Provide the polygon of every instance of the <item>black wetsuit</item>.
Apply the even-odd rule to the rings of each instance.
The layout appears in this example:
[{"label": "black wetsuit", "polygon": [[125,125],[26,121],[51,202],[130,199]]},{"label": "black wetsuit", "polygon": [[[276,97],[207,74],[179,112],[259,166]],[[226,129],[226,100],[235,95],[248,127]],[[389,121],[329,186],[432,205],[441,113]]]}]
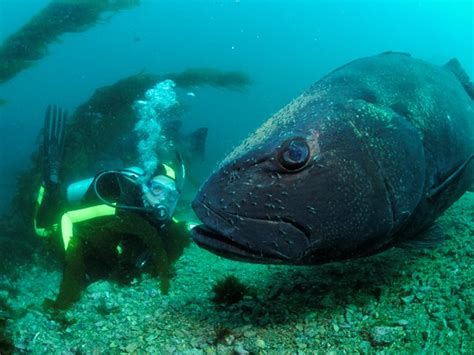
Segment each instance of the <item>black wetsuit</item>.
[{"label": "black wetsuit", "polygon": [[[133,210],[117,208],[114,215],[97,217],[74,225],[74,234],[67,247],[65,255],[65,269],[58,296],[53,305],[58,308],[66,308],[79,298],[80,293],[88,282],[101,278],[111,278],[122,282],[127,281],[144,271],[160,278],[162,292],[167,293],[173,265],[190,241],[189,232],[184,222],[159,221],[149,213]],[[124,180],[123,176],[111,174],[97,182],[97,188],[105,200],[115,202],[119,205],[144,207],[139,186]],[[61,220],[61,211],[68,212],[61,201],[59,188],[47,190],[37,214],[37,226],[45,227]],[[101,205],[105,203],[98,198],[92,184],[88,189],[79,205],[68,211]]]}]

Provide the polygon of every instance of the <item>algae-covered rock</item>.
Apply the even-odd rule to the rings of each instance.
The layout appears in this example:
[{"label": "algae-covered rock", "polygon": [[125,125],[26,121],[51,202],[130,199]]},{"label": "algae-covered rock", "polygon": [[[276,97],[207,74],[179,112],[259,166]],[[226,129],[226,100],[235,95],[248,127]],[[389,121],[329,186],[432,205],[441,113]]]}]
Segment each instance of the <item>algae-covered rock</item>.
[{"label": "algae-covered rock", "polygon": [[370,335],[372,341],[374,345],[388,345],[401,340],[405,335],[403,328],[398,326],[393,327],[383,326],[377,326],[372,329]]}]

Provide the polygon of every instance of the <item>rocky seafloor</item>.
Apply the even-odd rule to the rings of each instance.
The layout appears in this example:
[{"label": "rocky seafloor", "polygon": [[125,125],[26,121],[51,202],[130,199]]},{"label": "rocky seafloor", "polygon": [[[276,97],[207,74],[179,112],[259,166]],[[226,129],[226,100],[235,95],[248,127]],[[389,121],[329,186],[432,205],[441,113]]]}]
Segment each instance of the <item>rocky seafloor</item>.
[{"label": "rocky seafloor", "polygon": [[[42,304],[46,297],[53,297],[57,291],[61,274],[55,267],[45,267],[40,255],[35,256],[35,262],[25,263],[0,276],[0,300],[8,310],[0,310],[0,314],[6,322],[5,335],[12,341],[14,349],[3,348],[3,352],[60,353],[155,353],[210,354],[320,353],[325,354],[378,353],[384,354],[407,353],[474,353],[474,246],[474,193],[468,193],[439,219],[446,240],[432,249],[395,248],[375,257],[313,267],[294,267],[245,264],[222,259],[192,245],[177,263],[169,294],[161,295],[156,279],[145,276],[125,287],[106,281],[97,281],[89,286],[78,303],[69,310],[57,315],[43,311]],[[234,275],[248,287],[242,301],[231,305],[217,305],[212,301],[214,284],[228,275]]]}]

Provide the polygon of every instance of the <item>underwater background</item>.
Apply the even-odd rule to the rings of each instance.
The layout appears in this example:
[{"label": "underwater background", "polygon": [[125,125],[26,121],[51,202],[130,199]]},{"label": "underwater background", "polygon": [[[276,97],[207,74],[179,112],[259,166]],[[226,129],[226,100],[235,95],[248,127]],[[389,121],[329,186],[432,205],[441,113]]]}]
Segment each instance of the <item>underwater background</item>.
[{"label": "underwater background", "polygon": [[[1,155],[0,205],[3,211],[10,201],[15,182],[15,173],[27,166],[43,122],[43,111],[48,104],[55,103],[71,111],[86,101],[98,87],[111,84],[122,78],[145,70],[156,74],[182,71],[190,67],[208,67],[247,73],[253,82],[245,93],[237,94],[230,91],[201,88],[190,106],[189,118],[184,122],[187,131],[200,126],[209,126],[206,157],[207,169],[212,168],[236,144],[285,104],[326,73],[351,60],[387,51],[401,51],[440,65],[456,56],[471,77],[473,72],[473,2],[469,1],[267,1],[161,1],[143,0],[139,6],[124,10],[81,33],[67,33],[49,47],[49,55],[1,86],[0,97],[9,103],[0,107]],[[0,5],[0,40],[13,33],[49,3],[45,0],[1,0]]]},{"label": "underwater background", "polygon": [[[5,320],[5,335],[12,344],[6,351],[85,353],[97,352],[162,353],[347,353],[447,352],[468,354],[474,352],[473,314],[474,304],[473,238],[474,234],[474,196],[467,192],[440,220],[449,239],[435,250],[409,251],[396,249],[372,258],[311,268],[251,265],[221,259],[191,245],[178,261],[169,296],[161,295],[155,279],[145,276],[125,288],[104,280],[91,284],[79,302],[70,310],[56,318],[41,310],[42,301],[56,293],[61,275],[60,263],[45,261],[42,254],[20,246],[21,235],[0,236],[2,250],[22,260],[7,261],[0,269],[0,308],[1,319]],[[78,33],[66,33],[48,47],[48,55],[0,86],[0,98],[7,101],[0,108],[0,213],[8,213],[21,171],[31,168],[31,155],[37,149],[46,105],[55,103],[71,112],[90,98],[96,89],[141,72],[157,74],[177,73],[190,68],[212,68],[245,73],[251,82],[244,90],[230,90],[208,86],[190,89],[194,95],[185,95],[184,132],[205,126],[209,128],[204,161],[196,168],[199,179],[203,181],[232,148],[279,109],[328,72],[354,59],[387,51],[402,51],[440,66],[453,57],[457,57],[470,77],[474,78],[474,1],[267,1],[263,0],[217,1],[178,1],[142,0],[139,5],[103,15],[100,22]],[[45,0],[0,0],[0,43],[50,3]],[[215,302],[217,282],[232,274],[244,283],[240,289],[241,302]]]}]

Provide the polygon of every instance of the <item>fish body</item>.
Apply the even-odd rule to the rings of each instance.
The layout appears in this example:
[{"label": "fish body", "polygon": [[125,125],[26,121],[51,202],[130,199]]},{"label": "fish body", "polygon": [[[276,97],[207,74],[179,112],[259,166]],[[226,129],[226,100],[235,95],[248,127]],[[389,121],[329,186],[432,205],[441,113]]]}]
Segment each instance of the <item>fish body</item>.
[{"label": "fish body", "polygon": [[200,189],[193,203],[193,208],[203,224],[193,229],[193,237],[198,245],[224,257],[255,263],[318,264],[376,254],[402,241],[413,238],[429,228],[438,216],[474,184],[474,111],[472,83],[455,59],[444,66],[437,66],[401,53],[388,52],[378,55],[353,61],[328,74],[278,112],[232,151]]},{"label": "fish body", "polygon": [[166,137],[167,141],[181,154],[187,165],[191,165],[193,163],[200,163],[204,160],[206,139],[208,131],[208,127],[201,127],[188,134],[184,134],[181,130],[182,125],[182,121],[178,120],[163,121],[162,132],[163,136]]}]

